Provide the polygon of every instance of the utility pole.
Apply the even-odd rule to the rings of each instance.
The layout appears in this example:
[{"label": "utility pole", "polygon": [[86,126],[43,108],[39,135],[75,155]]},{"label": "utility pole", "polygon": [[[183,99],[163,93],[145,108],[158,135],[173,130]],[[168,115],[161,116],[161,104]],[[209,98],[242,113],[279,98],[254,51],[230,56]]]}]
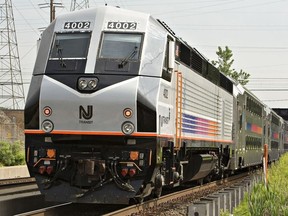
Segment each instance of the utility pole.
[{"label": "utility pole", "polygon": [[83,1],[79,0],[78,1],[76,0],[71,0],[71,2],[70,11],[81,10],[81,9],[85,9],[89,8],[89,0],[81,0]]},{"label": "utility pole", "polygon": [[13,11],[12,6],[12,0],[5,0],[5,3],[0,4],[0,108],[19,109],[24,109],[25,99],[24,89],[19,57],[18,46],[15,27]]},{"label": "utility pole", "polygon": [[50,10],[50,24],[55,18],[56,7],[60,7],[63,8],[63,7],[62,3],[55,3],[54,0],[50,0],[50,3],[46,3],[38,4],[40,8],[48,8],[49,6]]},{"label": "utility pole", "polygon": [[55,18],[55,8],[53,0],[50,0],[50,24]]}]

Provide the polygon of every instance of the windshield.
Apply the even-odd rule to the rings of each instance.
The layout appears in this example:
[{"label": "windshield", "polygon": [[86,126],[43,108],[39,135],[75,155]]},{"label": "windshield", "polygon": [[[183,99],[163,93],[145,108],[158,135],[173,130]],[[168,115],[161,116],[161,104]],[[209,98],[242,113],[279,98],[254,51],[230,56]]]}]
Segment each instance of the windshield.
[{"label": "windshield", "polygon": [[85,58],[87,57],[88,49],[90,41],[90,33],[61,33],[56,34],[55,39],[50,57],[51,58],[80,58]]},{"label": "windshield", "polygon": [[129,58],[129,60],[138,60],[139,58],[139,53],[142,37],[143,36],[139,34],[109,33],[104,33],[101,49],[99,56],[101,58],[105,58],[124,59]]}]

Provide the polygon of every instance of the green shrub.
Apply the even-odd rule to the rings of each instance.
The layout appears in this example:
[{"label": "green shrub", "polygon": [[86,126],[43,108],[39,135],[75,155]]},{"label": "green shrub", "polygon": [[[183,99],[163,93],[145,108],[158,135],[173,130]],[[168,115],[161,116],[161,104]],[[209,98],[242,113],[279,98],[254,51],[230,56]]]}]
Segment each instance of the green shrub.
[{"label": "green shrub", "polygon": [[221,209],[220,212],[220,216],[230,216],[230,215],[229,211],[223,211],[223,209]]},{"label": "green shrub", "polygon": [[275,216],[288,215],[288,161],[288,154],[284,154],[280,159],[280,160],[271,166],[268,171],[268,183],[266,187],[262,181],[254,186],[250,194],[246,194],[244,199],[240,205],[233,211],[235,216],[241,215],[254,216]]},{"label": "green shrub", "polygon": [[0,166],[6,166],[23,165],[25,161],[24,147],[23,143],[19,142],[19,141],[12,143],[1,141],[0,144]]}]

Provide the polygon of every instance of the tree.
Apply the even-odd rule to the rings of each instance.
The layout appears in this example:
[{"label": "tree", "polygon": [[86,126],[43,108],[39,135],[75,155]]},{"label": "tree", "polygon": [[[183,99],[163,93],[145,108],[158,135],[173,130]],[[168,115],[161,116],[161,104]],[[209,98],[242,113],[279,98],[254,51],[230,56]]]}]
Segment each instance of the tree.
[{"label": "tree", "polygon": [[0,141],[0,167],[3,166],[8,166],[21,165],[25,164],[25,160],[24,149],[23,143],[19,142],[20,141],[12,143],[11,143],[3,141]]},{"label": "tree", "polygon": [[234,69],[231,68],[233,64],[234,60],[233,58],[232,60],[233,55],[232,50],[230,50],[228,46],[225,46],[225,49],[222,49],[219,45],[218,50],[216,53],[218,56],[218,60],[216,61],[212,61],[212,64],[219,69],[219,71],[232,78],[236,81],[243,85],[245,85],[249,82],[248,78],[250,77],[250,74],[246,72],[245,73],[242,69],[238,72]]}]

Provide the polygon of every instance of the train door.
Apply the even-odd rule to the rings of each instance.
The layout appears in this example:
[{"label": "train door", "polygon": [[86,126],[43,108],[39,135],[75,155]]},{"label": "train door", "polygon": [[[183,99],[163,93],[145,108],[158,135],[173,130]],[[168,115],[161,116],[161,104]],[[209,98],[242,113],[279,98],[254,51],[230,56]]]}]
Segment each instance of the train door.
[{"label": "train door", "polygon": [[237,135],[237,141],[235,149],[236,153],[236,160],[237,167],[241,167],[243,163],[244,159],[244,154],[246,143],[245,137],[246,123],[246,105],[245,107],[246,95],[244,94],[242,95],[238,95],[237,100],[237,110],[238,130],[236,129],[238,131],[236,137]]}]

